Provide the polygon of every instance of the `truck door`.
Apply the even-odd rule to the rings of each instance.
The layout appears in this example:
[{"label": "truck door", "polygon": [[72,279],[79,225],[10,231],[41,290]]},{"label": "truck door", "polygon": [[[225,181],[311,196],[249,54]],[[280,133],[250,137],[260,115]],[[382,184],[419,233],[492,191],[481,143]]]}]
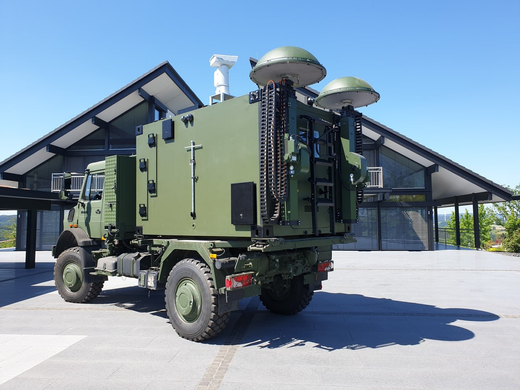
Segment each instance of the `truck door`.
[{"label": "truck door", "polygon": [[103,230],[102,222],[103,220],[103,198],[104,180],[105,178],[104,173],[90,173],[85,177],[86,182],[84,186],[84,190],[81,195],[79,201],[80,205],[79,209],[80,213],[78,217],[79,226],[83,228],[88,233],[91,238],[101,238]]}]

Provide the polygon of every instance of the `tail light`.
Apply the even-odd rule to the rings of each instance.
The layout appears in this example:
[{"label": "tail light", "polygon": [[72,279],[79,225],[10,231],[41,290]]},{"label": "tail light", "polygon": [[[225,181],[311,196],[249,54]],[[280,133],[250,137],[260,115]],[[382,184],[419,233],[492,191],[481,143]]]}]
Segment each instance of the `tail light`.
[{"label": "tail light", "polygon": [[318,273],[323,272],[333,271],[334,267],[334,263],[331,259],[331,261],[327,261],[319,263],[318,262],[317,269]]},{"label": "tail light", "polygon": [[231,275],[226,277],[225,285],[226,289],[232,290],[246,287],[252,285],[253,280],[252,279],[252,273],[246,273],[248,274]]}]

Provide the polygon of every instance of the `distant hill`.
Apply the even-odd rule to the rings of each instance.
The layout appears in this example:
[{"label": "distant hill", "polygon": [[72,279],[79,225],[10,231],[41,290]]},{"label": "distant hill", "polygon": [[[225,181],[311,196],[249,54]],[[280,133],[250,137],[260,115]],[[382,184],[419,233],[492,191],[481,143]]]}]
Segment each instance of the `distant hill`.
[{"label": "distant hill", "polygon": [[9,227],[14,223],[16,223],[17,216],[15,215],[0,215],[0,241],[6,240],[6,234],[8,230]]}]

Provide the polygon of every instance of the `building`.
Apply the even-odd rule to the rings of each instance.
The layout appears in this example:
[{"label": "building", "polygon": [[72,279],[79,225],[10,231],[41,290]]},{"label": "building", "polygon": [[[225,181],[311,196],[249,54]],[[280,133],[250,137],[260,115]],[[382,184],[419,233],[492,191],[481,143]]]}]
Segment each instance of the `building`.
[{"label": "building", "polygon": [[[345,246],[345,249],[370,250],[434,250],[434,242],[439,242],[438,221],[438,208],[447,207],[455,207],[455,214],[458,221],[460,205],[470,205],[473,209],[473,215],[478,216],[478,204],[511,201],[512,192],[473,172],[385,126],[367,117],[363,117],[362,121],[364,138],[363,147],[369,166],[374,167],[371,174],[376,176],[365,191],[364,200],[360,207],[360,223],[354,227],[358,243]],[[475,247],[480,248],[478,217],[475,222]],[[460,246],[460,231],[457,231],[457,241]]]},{"label": "building", "polygon": [[[469,205],[510,200],[512,195],[509,191],[381,124],[367,117],[362,117],[362,125],[364,154],[370,167],[371,182],[364,192],[364,199],[359,212],[359,222],[354,228],[358,243],[341,246],[337,249],[366,250],[434,250],[436,211],[438,207]],[[60,191],[63,172],[73,172],[73,187],[79,190],[86,165],[114,154],[130,155],[135,153],[135,127],[203,106],[203,104],[167,61],[155,68],[11,157],[0,163],[0,184],[48,193]],[[63,216],[72,205],[55,197],[49,210],[32,211],[27,204],[23,204],[29,211],[19,210],[17,249],[26,249],[26,231],[36,231],[36,250],[50,250],[63,227]],[[300,88],[301,96],[316,97],[318,93],[309,88]]]}]

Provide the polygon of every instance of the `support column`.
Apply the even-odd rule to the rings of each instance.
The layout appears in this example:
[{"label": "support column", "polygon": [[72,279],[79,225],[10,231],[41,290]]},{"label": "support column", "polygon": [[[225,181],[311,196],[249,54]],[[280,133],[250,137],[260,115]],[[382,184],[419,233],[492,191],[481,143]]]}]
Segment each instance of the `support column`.
[{"label": "support column", "polygon": [[434,214],[431,206],[427,206],[426,208],[427,214],[427,222],[428,242],[428,246],[427,250],[431,251],[435,250],[434,245],[434,233],[432,229],[432,228],[434,221]]},{"label": "support column", "polygon": [[37,222],[37,210],[27,210],[27,224],[26,247],[25,269],[35,268],[35,260],[36,244]]},{"label": "support column", "polygon": [[438,222],[439,224],[438,215],[438,207],[436,206],[434,206],[434,214],[435,232],[434,230],[435,236],[435,241],[438,245],[439,241],[439,233]]},{"label": "support column", "polygon": [[[428,250],[432,251],[435,250],[434,240],[438,243],[438,224],[437,207],[427,206],[427,216],[428,246]],[[432,191],[433,193],[432,175],[436,172],[438,172],[438,165],[434,164],[425,170],[425,180],[426,200],[430,203],[433,199]],[[432,229],[434,223],[435,225],[435,230]]]},{"label": "support column", "polygon": [[457,247],[460,247],[461,243],[460,228],[460,218],[459,213],[460,215],[459,206],[459,205],[457,197],[455,197],[455,216],[456,230],[455,235],[456,233],[456,243]]},{"label": "support column", "polygon": [[22,237],[25,232],[22,229],[22,221],[23,211],[17,210],[16,233],[16,240],[15,247],[17,251],[21,251],[23,247],[22,241]]},{"label": "support column", "polygon": [[474,234],[475,249],[479,249],[481,248],[480,231],[479,219],[478,206],[479,206],[475,194],[473,194],[473,212]]},{"label": "support column", "polygon": [[381,251],[383,250],[382,245],[382,225],[381,214],[382,216],[380,202],[379,200],[377,203],[377,234],[378,250]]},{"label": "support column", "polygon": [[155,120],[155,104],[154,106],[153,102],[149,101],[148,104],[147,123],[153,123]]}]

